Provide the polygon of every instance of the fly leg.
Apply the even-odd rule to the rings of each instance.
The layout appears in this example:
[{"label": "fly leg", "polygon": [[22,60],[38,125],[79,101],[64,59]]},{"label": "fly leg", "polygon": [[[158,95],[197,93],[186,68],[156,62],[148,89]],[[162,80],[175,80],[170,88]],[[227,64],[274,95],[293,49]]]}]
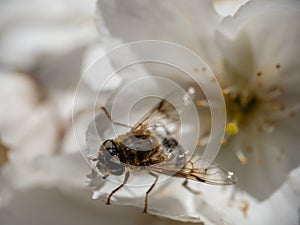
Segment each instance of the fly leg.
[{"label": "fly leg", "polygon": [[124,186],[127,182],[130,174],[129,171],[126,171],[125,177],[123,183],[111,192],[107,198],[106,204],[109,205],[110,205],[110,200],[113,195],[114,194]]},{"label": "fly leg", "polygon": [[147,190],[145,198],[145,203],[143,213],[147,213],[148,201],[148,196],[149,194],[156,184],[158,180],[159,176],[156,174],[155,174],[150,171],[149,174],[155,178],[155,181],[154,182],[148,190]]},{"label": "fly leg", "polygon": [[[91,174],[87,175],[88,178],[92,179],[96,177],[97,180],[99,175],[93,168]],[[101,179],[106,179],[109,175],[110,174],[106,174],[101,176],[103,178]],[[92,181],[90,185],[94,185],[92,183]]]},{"label": "fly leg", "polygon": [[115,122],[112,118],[110,114],[104,106],[100,106],[99,109],[104,111],[105,114],[108,119],[110,120],[112,124],[125,127],[129,128],[133,128],[132,127],[126,124],[121,123],[119,122]]},{"label": "fly leg", "polygon": [[194,194],[197,194],[198,195],[202,193],[199,191],[197,191],[188,186],[188,179],[185,179],[185,180],[182,184],[185,188]]},{"label": "fly leg", "polygon": [[102,180],[103,178],[105,180],[109,175],[110,174],[106,174],[102,176]]}]

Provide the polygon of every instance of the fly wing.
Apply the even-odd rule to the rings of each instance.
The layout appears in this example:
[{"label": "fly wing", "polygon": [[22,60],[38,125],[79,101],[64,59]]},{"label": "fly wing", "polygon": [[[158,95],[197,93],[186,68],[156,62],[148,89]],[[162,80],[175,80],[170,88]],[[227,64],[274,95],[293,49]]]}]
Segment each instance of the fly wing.
[{"label": "fly wing", "polygon": [[170,94],[163,99],[156,105],[143,117],[133,126],[132,131],[137,132],[140,130],[146,130],[150,128],[153,129],[154,127],[158,130],[163,127],[167,134],[173,134],[179,130],[180,126],[180,117],[184,109],[189,106],[192,102],[193,95],[193,91],[189,91],[187,92],[182,90],[180,91],[175,91]]},{"label": "fly wing", "polygon": [[206,160],[200,157],[194,157],[188,161],[182,168],[178,168],[177,164],[173,162],[166,162],[160,165],[154,165],[150,166],[150,169],[156,172],[176,177],[179,177],[202,182],[214,185],[229,185],[237,183],[237,179],[233,172],[227,170],[216,164],[211,163],[207,168],[203,169],[197,166],[200,160]]}]

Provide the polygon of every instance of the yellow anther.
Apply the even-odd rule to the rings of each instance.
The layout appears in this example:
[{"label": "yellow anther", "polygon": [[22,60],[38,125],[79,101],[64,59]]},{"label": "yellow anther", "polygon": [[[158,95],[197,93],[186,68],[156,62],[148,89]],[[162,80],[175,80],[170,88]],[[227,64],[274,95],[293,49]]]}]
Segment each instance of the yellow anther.
[{"label": "yellow anther", "polygon": [[227,144],[227,139],[224,138],[221,143],[223,145]]},{"label": "yellow anther", "polygon": [[197,100],[197,106],[202,107],[203,105],[203,101],[199,100],[198,102]]},{"label": "yellow anther", "polygon": [[224,96],[228,94],[228,91],[226,89],[222,89],[222,95]]},{"label": "yellow anther", "polygon": [[227,124],[226,127],[226,133],[229,135],[234,135],[238,133],[239,131],[239,130],[238,126],[236,122],[231,122]]},{"label": "yellow anther", "polygon": [[243,165],[247,164],[248,160],[248,158],[247,157],[243,157],[241,160],[241,162]]},{"label": "yellow anther", "polygon": [[208,102],[205,100],[200,100],[198,101],[197,102],[197,106],[201,107],[205,106],[203,107],[209,106]]},{"label": "yellow anther", "polygon": [[249,217],[248,216],[249,204],[247,201],[242,201],[243,205],[243,206],[240,207],[241,210],[245,218]]}]

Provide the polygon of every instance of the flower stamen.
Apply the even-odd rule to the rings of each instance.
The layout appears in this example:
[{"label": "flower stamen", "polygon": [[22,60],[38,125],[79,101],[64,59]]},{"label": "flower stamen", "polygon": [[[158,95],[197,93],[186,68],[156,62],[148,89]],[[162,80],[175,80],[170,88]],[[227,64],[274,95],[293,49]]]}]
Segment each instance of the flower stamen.
[{"label": "flower stamen", "polygon": [[273,100],[279,97],[284,93],[284,89],[279,87],[278,87],[276,88],[275,88],[267,93],[267,95],[263,96],[261,96],[263,100],[269,101],[267,100]]},{"label": "flower stamen", "polygon": [[228,88],[223,88],[222,90],[222,94],[225,96],[226,95],[235,93],[234,92],[234,87],[226,87]]},{"label": "flower stamen", "polygon": [[245,155],[241,150],[237,150],[239,151],[236,151],[237,158],[240,160],[243,165],[247,164],[248,160],[248,159]]},{"label": "flower stamen", "polygon": [[197,106],[202,107],[209,107],[209,104],[207,100],[198,100],[197,102]]},{"label": "flower stamen", "polygon": [[233,121],[235,122],[229,122],[226,126],[226,132],[227,134],[232,136],[233,135],[237,134],[239,131],[238,125],[237,122]]},{"label": "flower stamen", "polygon": [[265,118],[263,119],[262,119],[257,128],[258,128],[259,131],[263,131],[269,133],[273,132],[274,131],[276,122],[274,120],[270,120]]},{"label": "flower stamen", "polygon": [[295,105],[288,108],[284,107],[283,108],[281,107],[279,111],[275,112],[273,112],[272,117],[273,120],[276,120],[289,117],[294,117],[296,114],[300,109],[300,103],[299,103],[295,104]]},{"label": "flower stamen", "polygon": [[244,200],[243,202],[242,200],[242,205],[244,205],[240,207],[241,210],[245,218],[249,217],[248,216],[249,204],[248,202]]}]

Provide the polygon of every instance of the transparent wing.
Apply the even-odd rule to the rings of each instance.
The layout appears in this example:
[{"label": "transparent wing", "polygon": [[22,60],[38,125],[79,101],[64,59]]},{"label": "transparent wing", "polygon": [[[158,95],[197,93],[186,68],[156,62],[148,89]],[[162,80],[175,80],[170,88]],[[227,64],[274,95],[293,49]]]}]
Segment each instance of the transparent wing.
[{"label": "transparent wing", "polygon": [[166,162],[160,165],[150,165],[150,169],[156,172],[176,177],[179,177],[202,182],[214,185],[229,185],[237,183],[237,179],[233,172],[227,170],[216,164],[211,163],[207,168],[203,169],[197,166],[199,162],[206,159],[199,157],[194,157],[186,163],[185,166],[179,169],[177,164],[173,162]]},{"label": "transparent wing", "polygon": [[189,106],[192,102],[194,91],[190,88],[187,92],[183,90],[178,91],[174,91],[163,99],[156,105],[147,113],[133,126],[132,131],[137,132],[140,130],[146,130],[150,128],[156,127],[158,129],[163,127],[168,134],[172,134],[178,131],[180,124],[180,116],[185,108]]}]

